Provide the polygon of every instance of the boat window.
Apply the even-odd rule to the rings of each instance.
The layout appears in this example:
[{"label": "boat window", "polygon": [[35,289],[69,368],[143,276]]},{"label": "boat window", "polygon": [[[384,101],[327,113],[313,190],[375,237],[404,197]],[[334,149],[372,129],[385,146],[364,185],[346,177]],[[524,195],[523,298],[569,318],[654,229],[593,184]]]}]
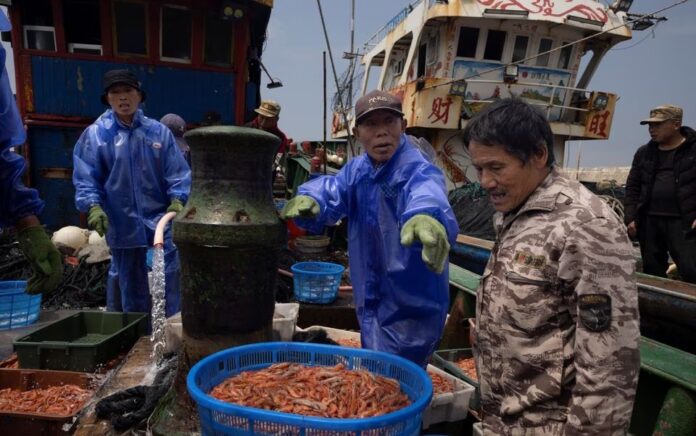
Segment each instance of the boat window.
[{"label": "boat window", "polygon": [[487,36],[484,54],[484,59],[489,60],[494,60],[498,61],[502,60],[502,56],[506,37],[506,31],[489,30]]},{"label": "boat window", "polygon": [[29,2],[19,2],[21,9],[22,24],[28,25],[47,26],[54,26],[53,17],[51,4],[51,0],[36,0]]},{"label": "boat window", "polygon": [[417,72],[416,77],[420,78],[425,76],[427,45],[422,43],[419,47],[419,50],[417,64]]},{"label": "boat window", "polygon": [[563,69],[568,69],[570,64],[571,55],[573,47],[569,42],[565,41],[561,44],[564,46],[560,51],[558,63],[558,68]]},{"label": "boat window", "polygon": [[546,53],[545,52],[551,50],[553,44],[553,40],[546,38],[541,38],[539,44],[538,53],[544,53],[546,54],[542,54],[537,57],[536,66],[548,66],[549,63],[550,53]]},{"label": "boat window", "polygon": [[143,3],[120,1],[116,1],[113,5],[115,26],[115,36],[116,53],[120,55],[147,55],[146,5]]},{"label": "boat window", "polygon": [[23,28],[24,47],[30,49],[56,51],[55,30],[54,26],[52,9],[50,0],[37,0],[30,2],[24,2],[20,3]]},{"label": "boat window", "polygon": [[427,41],[426,55],[427,57],[426,61],[427,65],[432,65],[436,63],[438,59],[439,53],[439,35],[438,31],[434,31],[429,34]]},{"label": "boat window", "polygon": [[232,66],[233,52],[233,25],[231,20],[224,20],[216,13],[211,13],[206,16],[205,25],[204,58],[204,62],[208,64],[226,67]]},{"label": "boat window", "polygon": [[389,62],[389,67],[387,71],[387,75],[385,78],[385,84],[384,88],[389,89],[394,87],[398,85],[399,80],[403,72],[405,60],[403,54],[399,53],[393,53],[391,60]]},{"label": "boat window", "polygon": [[365,72],[366,77],[363,79],[366,84],[366,89],[369,90],[377,89],[379,86],[379,82],[383,64],[385,59],[385,52],[381,51],[371,59],[369,65],[367,65]]},{"label": "boat window", "polygon": [[478,45],[479,33],[479,28],[461,27],[460,30],[457,51],[457,57],[461,57],[476,58],[476,50]]},{"label": "boat window", "polygon": [[100,3],[89,0],[62,0],[65,35],[68,51],[72,53],[93,54],[98,55],[102,55],[102,47],[100,19]]},{"label": "boat window", "polygon": [[192,15],[190,10],[182,7],[172,6],[163,6],[161,12],[161,34],[160,38],[161,50],[161,58],[165,60],[169,60],[181,62],[190,62],[191,58]]},{"label": "boat window", "polygon": [[519,35],[515,37],[515,41],[513,49],[512,58],[513,63],[521,61],[526,58],[527,49],[530,37],[526,36]]}]

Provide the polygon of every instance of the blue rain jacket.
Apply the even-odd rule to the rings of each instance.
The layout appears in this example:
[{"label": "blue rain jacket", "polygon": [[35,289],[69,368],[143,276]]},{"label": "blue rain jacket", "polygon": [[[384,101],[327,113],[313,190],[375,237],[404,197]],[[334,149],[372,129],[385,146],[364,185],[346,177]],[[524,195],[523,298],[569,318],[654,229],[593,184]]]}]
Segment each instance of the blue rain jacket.
[{"label": "blue rain jacket", "polygon": [[[88,212],[92,204],[100,204],[109,218],[109,227],[106,238],[112,252],[112,260],[107,283],[107,311],[150,312],[150,296],[147,278],[146,257],[147,247],[152,245],[156,224],[166,211],[172,199],[176,198],[186,204],[191,188],[191,172],[170,130],[162,124],[144,116],[141,110],[136,111],[131,128],[119,122],[112,110],[108,110],[83,132],[75,147],[73,180],[76,190],[76,205],[81,212]],[[179,310],[179,267],[178,254],[172,240],[171,224],[164,232],[166,304],[166,315],[171,316]]]},{"label": "blue rain jacket", "polygon": [[110,108],[84,131],[74,148],[73,159],[74,164],[73,181],[76,191],[75,197],[77,209],[86,213],[93,204],[100,204],[109,218],[109,227],[106,237],[109,247],[119,249],[151,246],[153,233],[158,221],[165,212],[172,199],[176,198],[185,204],[189,196],[191,184],[191,172],[170,130],[162,124],[143,115],[142,110],[137,110],[131,127],[127,127],[118,121]]},{"label": "blue rain jacket", "polygon": [[400,244],[400,230],[407,220],[418,214],[428,214],[445,226],[451,244],[457,238],[458,224],[448,202],[444,177],[441,171],[431,163],[402,135],[400,144],[392,158],[376,170],[366,153],[353,159],[335,176],[325,176],[310,181],[299,187],[298,194],[312,196],[321,206],[320,215],[314,220],[297,220],[298,224],[310,230],[320,224],[334,224],[344,217],[348,217],[349,256],[350,272],[363,347],[393,353],[425,366],[441,337],[449,304],[448,267],[439,275],[429,271],[421,257],[422,247],[418,242],[407,248]]},{"label": "blue rain jacket", "polygon": [[[40,199],[36,190],[25,187],[21,181],[21,177],[26,167],[24,158],[9,149],[25,142],[26,136],[24,128],[11,88],[5,64],[6,58],[6,51],[0,44],[0,62],[2,69],[0,80],[0,219],[0,228],[14,225],[17,220],[29,215],[38,215],[43,211],[44,203]],[[9,23],[1,10],[0,24],[1,30],[6,31],[10,29]]]}]

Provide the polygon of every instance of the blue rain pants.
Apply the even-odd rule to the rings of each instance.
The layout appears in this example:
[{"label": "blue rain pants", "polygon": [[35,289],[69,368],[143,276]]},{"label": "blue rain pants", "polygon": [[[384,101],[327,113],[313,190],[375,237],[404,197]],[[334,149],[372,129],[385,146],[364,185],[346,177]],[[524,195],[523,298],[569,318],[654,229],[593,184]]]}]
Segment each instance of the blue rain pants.
[{"label": "blue rain pants", "polygon": [[[110,108],[85,130],[76,144],[73,155],[74,166],[73,179],[76,190],[76,206],[81,211],[87,213],[93,204],[100,204],[107,215],[109,223],[106,239],[112,251],[112,260],[107,289],[107,307],[111,310],[149,312],[150,304],[146,264],[147,247],[152,246],[155,227],[174,198],[186,204],[191,188],[191,172],[170,130],[159,122],[145,117],[140,109],[136,113],[131,126],[126,126],[119,121]],[[171,239],[171,228],[165,232],[166,310],[168,316],[179,310],[179,268],[178,255]]]}]

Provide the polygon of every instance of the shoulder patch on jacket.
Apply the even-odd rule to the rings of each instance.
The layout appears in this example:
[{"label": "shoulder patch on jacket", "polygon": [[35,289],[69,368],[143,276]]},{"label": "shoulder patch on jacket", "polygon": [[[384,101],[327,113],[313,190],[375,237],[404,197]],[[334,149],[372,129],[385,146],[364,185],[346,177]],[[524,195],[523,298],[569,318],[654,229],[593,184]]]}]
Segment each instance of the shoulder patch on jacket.
[{"label": "shoulder patch on jacket", "polygon": [[578,297],[578,312],[581,323],[587,330],[594,332],[601,332],[607,330],[611,324],[611,299],[608,295],[600,294],[587,294]]}]

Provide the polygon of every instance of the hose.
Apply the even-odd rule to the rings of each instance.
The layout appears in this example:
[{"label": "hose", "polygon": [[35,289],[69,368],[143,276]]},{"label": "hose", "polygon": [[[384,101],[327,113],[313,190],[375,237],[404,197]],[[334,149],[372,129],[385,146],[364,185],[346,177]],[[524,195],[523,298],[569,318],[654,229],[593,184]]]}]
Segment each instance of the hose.
[{"label": "hose", "polygon": [[154,239],[153,244],[156,247],[163,247],[163,241],[164,229],[168,223],[170,221],[178,214],[175,212],[168,212],[162,216],[158,222],[155,231]]}]

